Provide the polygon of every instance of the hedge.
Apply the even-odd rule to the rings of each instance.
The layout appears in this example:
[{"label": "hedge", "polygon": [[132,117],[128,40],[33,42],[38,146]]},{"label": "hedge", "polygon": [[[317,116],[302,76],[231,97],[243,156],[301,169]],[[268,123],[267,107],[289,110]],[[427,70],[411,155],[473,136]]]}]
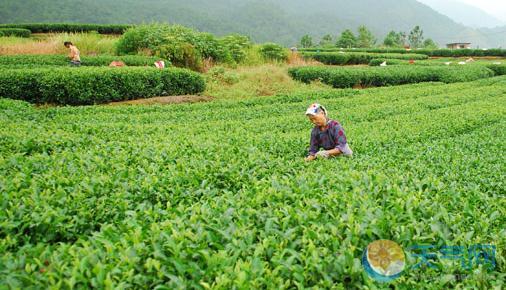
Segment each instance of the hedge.
[{"label": "hedge", "polygon": [[302,52],[348,52],[381,53],[411,54],[422,54],[434,57],[476,57],[480,56],[484,57],[489,56],[502,57],[506,57],[506,49],[489,49],[485,50],[481,49],[415,49],[409,50],[398,48],[370,48],[366,49],[362,48],[352,49],[330,48],[308,48],[299,50]]},{"label": "hedge", "polygon": [[68,68],[13,69],[0,69],[0,97],[25,100],[34,103],[45,103],[71,105],[79,105],[94,104],[159,96],[195,94],[205,91],[205,81],[200,74],[184,69],[171,68],[162,70],[154,68],[128,67],[118,68],[100,67]]},{"label": "hedge", "polygon": [[68,23],[28,23],[24,24],[0,24],[0,28],[18,28],[27,29],[34,33],[50,33],[73,32],[85,32],[96,31],[101,34],[121,34],[134,25],[108,24],[90,24]]},{"label": "hedge", "polygon": [[5,36],[3,37],[13,36],[18,37],[22,37],[27,38],[31,36],[31,31],[27,29],[15,28],[0,28],[0,37]]},{"label": "hedge", "polygon": [[423,60],[429,58],[425,55],[415,54],[386,54],[364,53],[355,53],[333,52],[324,52],[316,53],[310,52],[306,52],[302,54],[305,58],[310,58],[328,65],[345,65],[368,64],[373,59],[381,58],[390,59],[402,59],[407,60],[411,59],[418,60]]},{"label": "hedge", "polygon": [[[22,65],[33,66],[39,65],[64,66],[68,66],[69,62],[68,57],[64,55],[14,55],[10,56],[0,56],[0,66],[18,66]],[[128,66],[154,66],[154,62],[160,60],[160,58],[134,55],[120,56],[112,56],[103,55],[99,56],[81,56],[82,66],[108,66],[113,61],[123,61]],[[170,64],[170,61],[165,60],[166,64]]]},{"label": "hedge", "polygon": [[293,79],[307,83],[317,80],[337,88],[344,88],[357,86],[357,85],[366,87],[373,86],[379,86],[398,85],[411,83],[428,82],[442,82],[449,83],[470,81],[494,76],[494,72],[488,68],[481,66],[453,67],[438,66],[393,66],[389,67],[370,67],[364,68],[342,67],[308,67],[294,68],[289,70],[289,74]]}]

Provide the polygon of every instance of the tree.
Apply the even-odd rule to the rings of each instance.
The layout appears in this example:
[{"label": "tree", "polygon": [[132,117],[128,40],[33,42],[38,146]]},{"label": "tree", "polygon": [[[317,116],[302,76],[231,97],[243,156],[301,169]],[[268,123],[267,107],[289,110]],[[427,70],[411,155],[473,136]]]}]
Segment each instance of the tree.
[{"label": "tree", "polygon": [[331,35],[330,34],[326,34],[328,35],[323,36],[320,42],[320,46],[323,47],[332,46],[333,39]]},{"label": "tree", "polygon": [[307,48],[313,47],[313,41],[311,36],[306,34],[306,35],[303,36],[300,42],[302,48]]},{"label": "tree", "polygon": [[384,46],[391,47],[403,47],[405,44],[405,33],[401,32],[390,31],[385,38],[383,42]]},{"label": "tree", "polygon": [[351,48],[356,46],[357,41],[355,36],[351,30],[347,29],[346,30],[342,32],[336,44],[337,47],[347,48]]},{"label": "tree", "polygon": [[401,40],[401,42],[403,47],[406,46],[407,42],[407,38],[408,38],[407,34],[405,32],[401,32],[399,33]]},{"label": "tree", "polygon": [[358,36],[357,43],[358,47],[364,48],[368,48],[373,46],[376,42],[376,40],[374,36],[370,30],[368,30],[366,26],[360,26],[358,30]]},{"label": "tree", "polygon": [[409,35],[409,42],[411,47],[414,48],[418,48],[422,46],[424,37],[423,36],[423,31],[419,26],[415,26]]},{"label": "tree", "polygon": [[433,40],[429,38],[430,39],[426,39],[423,43],[423,47],[427,49],[437,49],[438,47],[438,46]]}]

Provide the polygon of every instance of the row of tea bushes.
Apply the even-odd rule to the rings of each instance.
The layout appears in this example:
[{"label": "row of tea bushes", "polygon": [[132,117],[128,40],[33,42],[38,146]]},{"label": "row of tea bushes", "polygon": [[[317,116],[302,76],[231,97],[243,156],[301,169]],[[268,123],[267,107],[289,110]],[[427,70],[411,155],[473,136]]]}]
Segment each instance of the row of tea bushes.
[{"label": "row of tea bushes", "polygon": [[419,54],[388,54],[366,53],[356,53],[334,52],[305,52],[302,54],[305,58],[312,59],[318,61],[327,65],[348,65],[369,64],[370,60],[382,58],[384,59],[419,60],[423,60],[428,59],[428,56]]},{"label": "row of tea bushes", "polygon": [[31,31],[27,29],[15,28],[0,28],[0,37],[9,37],[11,36],[16,37],[20,37],[27,38],[31,36]]},{"label": "row of tea bushes", "polygon": [[17,28],[26,29],[34,33],[53,33],[76,32],[88,32],[95,31],[101,34],[121,34],[133,25],[109,24],[90,24],[68,23],[28,23],[26,24],[0,24],[0,28]]},{"label": "row of tea bushes", "polygon": [[[42,66],[46,65],[53,66],[68,66],[69,62],[68,57],[64,55],[10,55],[8,56],[0,56],[0,67],[29,66]],[[122,61],[128,66],[153,66],[156,61],[160,60],[160,58],[147,56],[135,55],[116,56],[108,55],[102,55],[98,56],[81,56],[82,66],[106,66],[115,61]],[[170,64],[170,61],[164,60],[166,64]]]},{"label": "row of tea bushes", "polygon": [[303,67],[290,69],[289,74],[293,79],[307,83],[314,81],[319,81],[337,88],[345,88],[357,86],[367,87],[372,86],[380,86],[397,85],[424,82],[442,82],[449,83],[470,81],[494,76],[495,72],[484,66],[447,67],[443,66],[391,66],[389,67],[368,67],[364,68],[346,67]]},{"label": "row of tea bushes", "polygon": [[506,49],[468,49],[416,49],[408,50],[401,48],[360,48],[352,49],[330,48],[307,48],[299,50],[302,52],[360,52],[368,53],[409,54],[422,54],[433,57],[485,57],[489,56],[496,57],[506,57]]},{"label": "row of tea bushes", "polygon": [[161,70],[155,68],[133,67],[114,68],[104,67],[91,67],[73,68],[68,67],[64,68],[0,69],[0,97],[25,100],[34,103],[46,103],[66,105],[82,105],[95,104],[160,96],[195,94],[205,91],[205,80],[200,74],[184,69],[173,68]]}]

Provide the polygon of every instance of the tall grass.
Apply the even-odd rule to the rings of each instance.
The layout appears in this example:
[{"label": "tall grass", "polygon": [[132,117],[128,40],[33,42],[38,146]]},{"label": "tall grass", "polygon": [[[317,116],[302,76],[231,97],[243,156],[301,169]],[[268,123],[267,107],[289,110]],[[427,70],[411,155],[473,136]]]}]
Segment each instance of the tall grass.
[{"label": "tall grass", "polygon": [[264,64],[253,66],[240,66],[235,69],[218,66],[211,69],[205,74],[207,82],[207,88],[204,94],[218,99],[239,99],[251,97],[255,97],[270,96],[280,94],[288,94],[295,91],[307,91],[309,94],[314,91],[331,89],[331,87],[318,82],[314,82],[310,84],[305,84],[295,81],[289,77],[287,71],[289,66],[286,64],[276,64],[263,62]]},{"label": "tall grass", "polygon": [[33,54],[64,54],[69,51],[62,45],[66,41],[72,41],[80,50],[82,55],[93,55],[106,54],[111,55],[115,54],[115,45],[118,39],[118,36],[101,35],[97,33],[61,33],[57,34],[51,34],[35,35],[30,39],[14,37],[0,37],[0,55]]}]

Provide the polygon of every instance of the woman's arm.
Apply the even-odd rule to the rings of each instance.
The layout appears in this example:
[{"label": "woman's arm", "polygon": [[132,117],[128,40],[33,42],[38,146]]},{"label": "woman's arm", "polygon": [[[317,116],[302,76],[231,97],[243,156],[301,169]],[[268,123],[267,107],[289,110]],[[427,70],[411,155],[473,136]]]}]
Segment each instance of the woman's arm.
[{"label": "woman's arm", "polygon": [[305,160],[307,161],[311,161],[316,159],[316,153],[317,153],[319,148],[319,144],[317,134],[317,132],[313,129],[311,132],[310,143],[310,147],[308,151],[308,155]]}]

